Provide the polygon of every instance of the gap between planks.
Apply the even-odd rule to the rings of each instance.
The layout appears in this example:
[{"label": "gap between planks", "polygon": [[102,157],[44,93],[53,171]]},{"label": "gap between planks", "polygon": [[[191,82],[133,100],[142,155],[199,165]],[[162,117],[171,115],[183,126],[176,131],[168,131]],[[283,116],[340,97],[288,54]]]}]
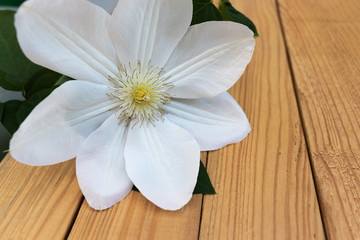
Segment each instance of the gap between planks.
[{"label": "gap between planks", "polygon": [[[301,124],[303,131],[305,143],[307,151],[307,152],[311,152],[310,151],[308,140],[308,136],[306,135],[303,115],[302,110],[300,106],[300,102],[296,87],[295,75],[294,74],[293,67],[290,55],[286,38],[282,19],[280,12],[280,9],[279,0],[275,0],[278,19],[281,31],[281,33],[285,49],[288,65],[293,86],[293,91],[295,96],[297,109],[299,114]],[[315,190],[317,200],[321,206],[321,201],[318,190],[318,186],[314,174],[314,167],[312,163],[312,158],[311,154],[308,154],[310,168]],[[325,227],[324,222],[324,218],[321,207],[319,207],[319,210],[323,227],[323,230],[325,234],[325,238],[327,239],[327,236]]]}]

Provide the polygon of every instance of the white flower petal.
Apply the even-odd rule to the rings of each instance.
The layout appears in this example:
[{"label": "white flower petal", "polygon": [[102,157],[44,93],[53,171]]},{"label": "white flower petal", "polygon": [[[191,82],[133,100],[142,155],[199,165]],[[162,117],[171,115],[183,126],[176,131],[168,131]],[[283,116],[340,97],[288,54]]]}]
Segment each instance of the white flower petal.
[{"label": "white flower petal", "polygon": [[26,56],[31,60],[36,63],[76,79],[85,79],[92,82],[103,83],[107,80],[108,75],[117,74],[116,57],[116,53],[106,27],[110,15],[101,8],[83,0],[52,0],[48,1],[38,0],[28,0],[19,9],[15,17],[15,23],[19,43]]},{"label": "white flower petal", "polygon": [[166,117],[174,123],[190,132],[196,139],[200,146],[201,151],[206,151],[218,149],[230,144],[242,141],[249,133],[251,129],[247,117],[241,108],[233,98],[227,92],[213,98],[193,99],[176,99],[164,107],[167,114]]},{"label": "white flower petal", "polygon": [[119,119],[114,113],[96,130],[83,142],[76,159],[76,172],[79,185],[89,205],[96,210],[100,210],[108,208],[120,201],[131,191],[133,185],[126,172],[125,167],[124,150],[127,134],[127,130],[123,124],[119,124]]},{"label": "white flower petal", "polygon": [[125,154],[126,168],[128,175],[134,184],[146,198],[161,208],[169,210],[175,210],[180,208],[186,204],[190,199],[193,191],[196,184],[199,167],[200,157],[200,149],[195,139],[185,130],[179,127],[167,120],[164,122],[157,122],[155,127],[150,125],[147,127],[136,125],[133,129],[129,130],[128,137],[125,148]]},{"label": "white flower petal", "polygon": [[119,0],[119,1],[113,12],[110,22],[109,30],[115,45],[121,63],[127,65],[130,63],[133,67],[139,60],[144,66],[151,59],[151,66],[159,67],[163,67],[174,49],[180,40],[185,34],[190,24],[192,16],[192,0],[125,0]]},{"label": "white flower petal", "polygon": [[65,83],[55,90],[34,109],[21,125],[10,141],[10,154],[18,161],[30,165],[49,165],[68,160],[75,157],[80,145],[87,136],[101,125],[101,123],[112,113],[109,110],[116,106],[116,103],[106,95],[108,88],[107,86],[81,81],[70,81]]},{"label": "white flower petal", "polygon": [[250,29],[243,25],[231,22],[207,22],[192,26],[184,37],[179,43],[164,68],[164,78],[169,76],[174,88],[169,92],[178,98],[198,98],[213,97],[224,92],[228,89],[237,81],[244,71],[251,59],[255,44],[253,33]]}]

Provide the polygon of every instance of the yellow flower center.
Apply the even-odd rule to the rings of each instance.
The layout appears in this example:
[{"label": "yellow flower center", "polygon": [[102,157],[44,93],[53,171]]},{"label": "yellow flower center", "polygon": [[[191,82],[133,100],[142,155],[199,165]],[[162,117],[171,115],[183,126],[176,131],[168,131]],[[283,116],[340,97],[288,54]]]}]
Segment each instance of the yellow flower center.
[{"label": "yellow flower center", "polygon": [[109,81],[113,84],[110,88],[111,92],[107,94],[118,101],[118,105],[116,108],[116,112],[119,116],[120,122],[125,121],[127,125],[134,120],[136,124],[140,122],[140,124],[147,123],[154,125],[155,121],[161,120],[164,121],[163,117],[164,113],[163,105],[171,101],[171,95],[167,92],[173,85],[167,81],[168,78],[161,77],[162,69],[150,66],[149,64],[144,68],[139,62],[134,70],[130,66],[127,68],[120,64],[118,76],[113,77],[109,76]]},{"label": "yellow flower center", "polygon": [[144,88],[141,88],[137,89],[134,93],[134,98],[137,103],[145,104],[150,101],[150,94],[148,90]]}]

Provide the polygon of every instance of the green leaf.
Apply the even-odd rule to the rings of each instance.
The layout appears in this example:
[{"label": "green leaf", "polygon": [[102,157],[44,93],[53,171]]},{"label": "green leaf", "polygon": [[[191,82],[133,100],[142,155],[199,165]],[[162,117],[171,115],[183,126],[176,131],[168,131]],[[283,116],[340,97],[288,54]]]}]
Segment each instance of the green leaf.
[{"label": "green leaf", "polygon": [[1,122],[10,135],[12,135],[18,128],[20,124],[17,120],[16,115],[17,112],[20,107],[21,107],[22,101],[17,100],[13,100],[11,101],[5,102],[3,107],[3,111],[2,115]]},{"label": "green leaf", "polygon": [[23,53],[18,43],[16,36],[16,31],[14,25],[14,17],[15,11],[5,10],[0,12],[0,79],[0,86],[8,90],[16,91],[20,91],[24,92],[24,87],[27,82],[30,78],[32,76],[42,68],[28,60]]},{"label": "green leaf", "polygon": [[206,194],[216,194],[215,190],[211,182],[206,169],[202,162],[200,160],[200,167],[196,185],[193,193],[196,194],[201,194],[199,193]]},{"label": "green leaf", "polygon": [[45,98],[51,93],[52,89],[44,89],[33,94],[32,94],[30,98],[24,101],[14,100],[3,103],[3,108],[1,122],[10,135],[12,135],[18,129],[21,124],[34,108]]},{"label": "green leaf", "polygon": [[220,12],[224,20],[229,21],[231,21],[243,24],[250,28],[254,33],[254,36],[257,37],[259,36],[256,27],[252,21],[243,14],[235,9],[229,1],[230,0],[220,0],[219,7]]},{"label": "green leaf", "polygon": [[70,80],[73,80],[69,77],[64,75],[63,76],[62,75],[52,87],[52,91],[53,90],[61,85],[66,82]]},{"label": "green leaf", "polygon": [[22,122],[23,122],[33,109],[34,107],[29,103],[25,101],[24,100],[17,110],[15,115],[16,119],[15,119],[18,124],[15,130],[16,131],[20,126]]},{"label": "green leaf", "polygon": [[4,103],[0,102],[0,123],[1,121],[4,107]]},{"label": "green leaf", "polygon": [[26,0],[0,0],[0,5],[5,6],[18,6],[23,2]]},{"label": "green leaf", "polygon": [[31,97],[34,94],[45,89],[52,89],[53,87],[59,80],[63,75],[60,74],[51,70],[47,69],[44,68],[35,73],[29,80],[25,86],[24,88],[25,90],[25,98],[27,99]]},{"label": "green leaf", "polygon": [[132,190],[138,192],[139,192],[139,191],[135,185],[133,185]]},{"label": "green leaf", "polygon": [[16,113],[16,119],[19,124],[18,128],[20,125],[35,107],[44,99],[51,93],[51,89],[44,89],[40,91],[35,93],[28,99],[22,102],[22,103]]},{"label": "green leaf", "polygon": [[[25,93],[26,101],[16,101],[16,103],[12,102],[9,106],[12,106],[8,108],[11,109],[11,113],[7,110],[3,112],[5,124],[4,122],[3,124],[5,128],[11,135],[17,130],[20,125],[35,107],[43,100],[58,86],[63,82],[67,80],[68,78],[60,74],[47,69],[42,69],[33,76],[32,80],[28,82],[25,86]],[[8,102],[4,103],[8,105]]]},{"label": "green leaf", "polygon": [[[211,182],[205,167],[201,161],[200,162],[200,167],[196,185],[195,188],[193,192],[193,194],[216,194],[215,190]],[[132,190],[136,191],[140,191],[134,185],[132,189]]]},{"label": "green leaf", "polygon": [[197,24],[208,21],[221,21],[222,17],[218,9],[213,5],[212,0],[193,0],[193,15],[191,25]]}]

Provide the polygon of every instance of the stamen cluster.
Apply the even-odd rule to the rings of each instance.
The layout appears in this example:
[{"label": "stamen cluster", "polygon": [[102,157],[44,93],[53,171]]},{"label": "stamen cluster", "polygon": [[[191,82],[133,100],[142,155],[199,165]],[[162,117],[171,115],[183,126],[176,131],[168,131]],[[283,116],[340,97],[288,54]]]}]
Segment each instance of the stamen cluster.
[{"label": "stamen cluster", "polygon": [[142,66],[139,61],[135,69],[131,68],[130,63],[128,68],[120,64],[119,68],[119,75],[115,77],[109,76],[109,81],[113,84],[110,88],[111,91],[108,95],[118,100],[117,113],[121,122],[125,121],[127,125],[134,120],[135,124],[140,123],[141,125],[145,122],[153,125],[156,121],[160,120],[164,121],[164,110],[162,105],[167,104],[171,99],[171,95],[167,91],[174,86],[166,80],[169,80],[160,76],[163,69],[151,66],[150,63],[146,66]]}]

